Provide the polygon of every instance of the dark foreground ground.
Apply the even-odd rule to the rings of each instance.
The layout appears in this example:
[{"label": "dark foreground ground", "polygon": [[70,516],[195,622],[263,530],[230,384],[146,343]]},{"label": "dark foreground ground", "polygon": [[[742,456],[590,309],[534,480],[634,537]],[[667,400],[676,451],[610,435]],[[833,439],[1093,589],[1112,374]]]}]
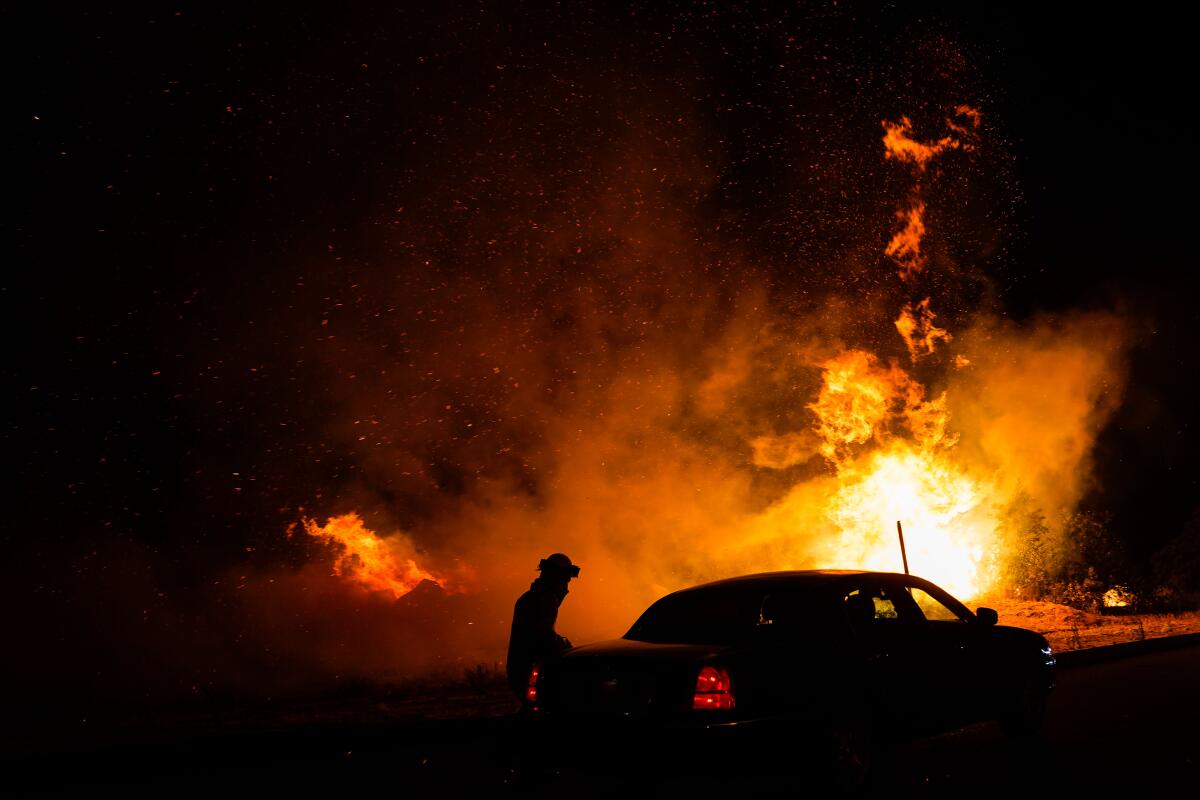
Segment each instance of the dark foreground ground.
[{"label": "dark foreground ground", "polygon": [[[453,797],[479,793],[558,797],[596,797],[631,794],[786,797],[813,787],[801,753],[790,759],[787,748],[769,757],[736,761],[720,744],[684,752],[683,768],[660,769],[654,751],[663,741],[640,742],[631,754],[628,742],[600,738],[558,743],[581,757],[573,764],[513,773],[523,736],[520,722],[511,715],[436,721],[381,719],[368,724],[290,722],[243,732],[215,730],[176,737],[166,730],[154,736],[80,745],[39,753],[7,753],[3,785],[18,796],[75,795],[81,788],[102,786],[125,794],[164,796],[223,793],[383,790],[403,796]],[[1022,746],[1008,741],[993,724],[982,724],[896,749],[881,762],[872,790],[930,796],[1092,790],[1106,797],[1123,788],[1195,787],[1200,778],[1200,644],[1192,643],[1158,652],[1133,651],[1099,662],[1067,664],[1062,669],[1042,739]]]}]

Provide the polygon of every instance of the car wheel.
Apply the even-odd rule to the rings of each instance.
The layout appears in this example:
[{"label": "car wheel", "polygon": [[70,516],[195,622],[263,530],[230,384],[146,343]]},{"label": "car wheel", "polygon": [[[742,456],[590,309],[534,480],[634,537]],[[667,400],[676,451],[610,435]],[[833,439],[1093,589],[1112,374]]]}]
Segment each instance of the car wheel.
[{"label": "car wheel", "polygon": [[830,742],[829,778],[833,789],[838,795],[847,796],[854,795],[865,787],[872,774],[876,755],[876,748],[869,720],[863,716],[849,716],[835,721],[831,731]]},{"label": "car wheel", "polygon": [[1035,736],[1040,732],[1045,716],[1048,691],[1036,681],[1032,675],[1023,679],[1014,696],[998,720],[1003,731],[1012,738],[1027,738]]}]

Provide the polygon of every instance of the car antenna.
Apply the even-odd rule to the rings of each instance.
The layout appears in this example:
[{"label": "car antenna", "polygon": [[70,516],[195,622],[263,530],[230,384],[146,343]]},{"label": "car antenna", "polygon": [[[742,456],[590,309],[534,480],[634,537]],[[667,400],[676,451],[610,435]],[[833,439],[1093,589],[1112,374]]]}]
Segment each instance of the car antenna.
[{"label": "car antenna", "polygon": [[903,530],[900,519],[896,523],[898,534],[904,569],[906,575],[910,574],[907,558]]}]

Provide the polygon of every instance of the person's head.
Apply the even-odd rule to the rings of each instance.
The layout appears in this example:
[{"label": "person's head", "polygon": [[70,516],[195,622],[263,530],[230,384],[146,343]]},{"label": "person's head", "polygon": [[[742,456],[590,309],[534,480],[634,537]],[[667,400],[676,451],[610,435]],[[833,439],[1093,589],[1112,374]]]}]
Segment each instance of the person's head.
[{"label": "person's head", "polygon": [[561,584],[564,588],[572,578],[579,577],[580,567],[572,563],[568,556],[562,553],[554,553],[539,562],[538,569],[541,573],[541,577],[548,582],[554,584]]}]

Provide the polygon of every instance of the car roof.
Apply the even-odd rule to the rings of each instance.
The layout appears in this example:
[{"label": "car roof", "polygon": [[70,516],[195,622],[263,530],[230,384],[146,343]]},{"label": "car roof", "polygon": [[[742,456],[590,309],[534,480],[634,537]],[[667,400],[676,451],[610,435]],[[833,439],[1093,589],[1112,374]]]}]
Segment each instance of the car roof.
[{"label": "car roof", "polygon": [[815,588],[842,582],[856,576],[875,576],[892,578],[915,577],[894,573],[863,570],[823,569],[821,570],[803,570],[768,572],[737,576],[701,584],[680,590],[674,594],[713,589],[723,587],[750,586],[755,584],[772,585],[785,584]]}]

